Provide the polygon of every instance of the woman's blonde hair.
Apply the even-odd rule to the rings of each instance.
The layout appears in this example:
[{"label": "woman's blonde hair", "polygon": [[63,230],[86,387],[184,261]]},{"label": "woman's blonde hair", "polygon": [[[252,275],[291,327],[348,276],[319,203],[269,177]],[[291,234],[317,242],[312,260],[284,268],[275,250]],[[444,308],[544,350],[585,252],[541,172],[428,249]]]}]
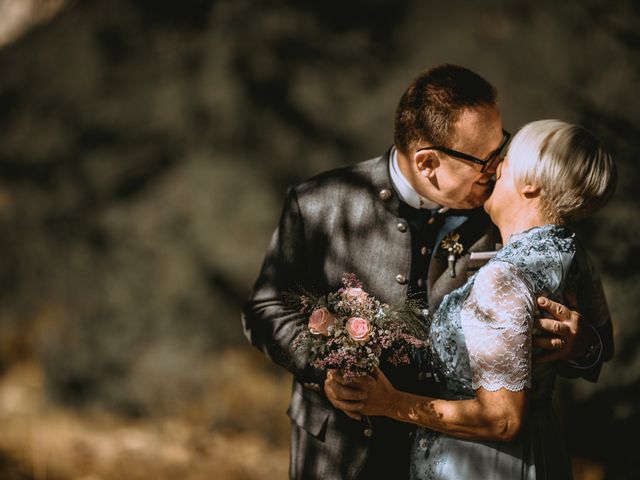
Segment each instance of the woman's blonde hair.
[{"label": "woman's blonde hair", "polygon": [[569,124],[558,120],[539,120],[525,125],[514,137],[507,153],[516,185],[532,184],[541,189],[541,212],[549,222],[562,224],[575,221],[595,212],[605,204],[613,195],[617,179],[617,172],[614,162],[598,138],[581,126]]}]

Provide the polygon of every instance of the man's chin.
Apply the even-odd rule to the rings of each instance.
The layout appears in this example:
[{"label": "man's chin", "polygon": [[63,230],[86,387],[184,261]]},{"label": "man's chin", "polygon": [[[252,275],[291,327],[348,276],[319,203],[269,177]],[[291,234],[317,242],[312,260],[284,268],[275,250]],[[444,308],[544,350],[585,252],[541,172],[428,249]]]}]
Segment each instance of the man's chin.
[{"label": "man's chin", "polygon": [[490,192],[488,190],[485,195],[479,196],[475,195],[473,196],[469,196],[459,202],[456,206],[452,206],[451,208],[460,209],[473,209],[478,208],[483,206],[490,196]]}]

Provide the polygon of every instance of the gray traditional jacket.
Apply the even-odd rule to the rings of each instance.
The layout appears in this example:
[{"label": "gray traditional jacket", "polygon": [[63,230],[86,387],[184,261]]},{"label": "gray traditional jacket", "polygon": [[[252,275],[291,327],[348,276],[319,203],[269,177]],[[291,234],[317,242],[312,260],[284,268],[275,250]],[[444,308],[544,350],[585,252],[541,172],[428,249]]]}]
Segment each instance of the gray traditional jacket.
[{"label": "gray traditional jacket", "polygon": [[[385,303],[402,305],[407,295],[407,281],[411,266],[411,239],[406,227],[401,229],[400,200],[393,188],[389,172],[389,152],[383,156],[351,166],[323,173],[288,190],[279,224],[272,238],[252,295],[244,308],[243,323],[247,339],[271,359],[291,371],[294,375],[291,404],[288,413],[292,421],[291,478],[356,479],[366,462],[373,442],[377,442],[377,451],[387,452],[389,462],[393,461],[393,452],[400,448],[397,434],[382,426],[380,430],[349,418],[330,404],[321,389],[325,373],[311,369],[306,360],[292,353],[292,342],[306,327],[306,318],[283,307],[282,294],[300,287],[320,294],[340,289],[343,272],[354,272],[362,282],[366,291]],[[427,277],[428,309],[436,309],[444,295],[463,284],[474,267],[469,260],[471,252],[494,251],[500,236],[483,209],[450,210],[439,224],[435,245],[429,246],[430,260]],[[447,253],[439,245],[443,238],[455,229],[465,250],[456,261],[456,275],[452,278],[447,267]],[[411,432],[405,427],[399,430],[406,440]]]}]

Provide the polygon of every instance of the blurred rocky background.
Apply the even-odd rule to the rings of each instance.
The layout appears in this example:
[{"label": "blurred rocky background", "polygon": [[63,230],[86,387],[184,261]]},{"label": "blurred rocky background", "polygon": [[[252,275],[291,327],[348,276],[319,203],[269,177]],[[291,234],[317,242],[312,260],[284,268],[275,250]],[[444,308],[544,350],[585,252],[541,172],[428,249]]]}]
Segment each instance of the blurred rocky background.
[{"label": "blurred rocky background", "polygon": [[0,478],[15,479],[256,479],[286,478],[288,443],[287,405],[290,379],[245,344],[238,313],[250,289],[277,218],[286,186],[329,168],[378,156],[391,144],[394,107],[409,81],[423,68],[443,62],[463,64],[484,75],[498,87],[505,126],[512,131],[532,119],[555,117],[583,124],[602,137],[619,162],[620,180],[617,194],[608,207],[578,229],[601,269],[615,322],[617,353],[595,386],[583,381],[563,382],[558,392],[560,412],[567,427],[577,479],[631,479],[640,469],[634,441],[640,426],[640,332],[638,299],[640,294],[637,140],[640,136],[640,2],[634,0],[573,2],[509,0],[470,1],[310,0],[0,0],[0,465]]}]

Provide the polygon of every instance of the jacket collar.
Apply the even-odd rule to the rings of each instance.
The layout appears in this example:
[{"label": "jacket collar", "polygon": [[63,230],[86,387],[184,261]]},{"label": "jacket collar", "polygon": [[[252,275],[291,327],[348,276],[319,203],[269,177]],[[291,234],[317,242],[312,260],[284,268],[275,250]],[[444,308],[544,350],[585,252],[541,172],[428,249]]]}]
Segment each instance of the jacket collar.
[{"label": "jacket collar", "polygon": [[383,204],[386,209],[395,216],[399,218],[400,198],[394,188],[389,169],[390,155],[393,147],[391,147],[381,156],[375,162],[371,171],[371,182],[374,189],[377,201]]}]

